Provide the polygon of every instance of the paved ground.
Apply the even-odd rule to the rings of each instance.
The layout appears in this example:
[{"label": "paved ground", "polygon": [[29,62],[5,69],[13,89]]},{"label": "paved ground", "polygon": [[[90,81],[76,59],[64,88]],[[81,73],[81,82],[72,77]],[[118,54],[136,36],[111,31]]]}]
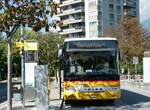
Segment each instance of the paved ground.
[{"label": "paved ground", "polygon": [[58,98],[61,97],[59,95],[59,91],[58,86],[56,81],[55,79],[52,83],[51,81],[51,86],[50,99],[49,108],[53,110],[59,110],[61,106],[62,102],[62,100]]},{"label": "paved ground", "polygon": [[[59,110],[61,105],[62,101],[63,100],[59,99],[58,84],[57,85],[56,81],[52,81],[54,82],[51,82],[51,86],[50,99],[49,106],[49,110]],[[31,103],[31,102],[27,104],[29,106],[25,106],[23,109],[22,104],[20,100],[18,101],[14,100],[12,101],[13,105],[12,103],[13,109],[14,110],[37,110],[35,106],[35,103]],[[2,103],[0,103],[0,110],[6,110],[7,108],[7,102],[6,101]]]},{"label": "paved ground", "polygon": [[[142,83],[138,83],[125,81],[122,81],[122,96],[121,100],[119,100],[115,101],[115,106],[107,106],[107,104],[95,106],[91,105],[92,103],[87,104],[89,105],[82,106],[80,103],[76,106],[68,106],[64,105],[63,108],[63,110],[101,110],[121,110],[150,110],[150,86],[148,83],[147,85]],[[57,81],[52,81],[54,82],[51,82],[50,102],[49,103],[49,110],[59,110],[62,103],[62,100],[59,99],[59,95],[58,86],[56,82]],[[22,105],[20,101],[14,101],[13,99],[13,110],[36,110],[36,106],[35,108],[34,104],[31,104],[31,106],[27,106],[24,108],[22,108]],[[7,102],[0,104],[0,110],[6,110],[7,104]]]}]

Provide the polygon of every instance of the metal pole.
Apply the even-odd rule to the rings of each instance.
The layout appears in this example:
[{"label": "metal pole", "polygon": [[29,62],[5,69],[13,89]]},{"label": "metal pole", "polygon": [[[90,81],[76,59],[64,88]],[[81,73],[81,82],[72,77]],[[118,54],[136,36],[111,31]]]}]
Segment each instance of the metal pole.
[{"label": "metal pole", "polygon": [[137,64],[135,64],[135,73],[137,76]]},{"label": "metal pole", "polygon": [[8,106],[7,110],[12,110],[12,56],[11,58],[12,50],[12,42],[10,38],[8,41],[8,48],[7,61],[8,65],[7,63],[8,68],[7,77],[7,96]]},{"label": "metal pole", "polygon": [[21,54],[21,69],[22,83],[22,105],[24,108],[25,104],[24,95],[25,81],[25,76],[24,72],[25,74],[24,63],[24,51],[22,50],[20,54]]},{"label": "metal pole", "polygon": [[[25,64],[24,51],[24,47],[22,47],[21,51],[20,55],[21,53],[21,73],[22,83],[21,81],[22,87],[22,105],[24,109],[25,103],[25,99],[24,95],[25,89],[25,66],[24,62]],[[21,37],[23,34],[23,30],[24,32],[22,24],[21,27]]]}]

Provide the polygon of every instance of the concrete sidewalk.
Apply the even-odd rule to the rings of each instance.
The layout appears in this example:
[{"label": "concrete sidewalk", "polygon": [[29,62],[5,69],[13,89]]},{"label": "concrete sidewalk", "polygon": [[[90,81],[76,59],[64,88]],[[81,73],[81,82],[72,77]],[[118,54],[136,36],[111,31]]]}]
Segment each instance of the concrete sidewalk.
[{"label": "concrete sidewalk", "polygon": [[[51,82],[50,97],[49,106],[49,110],[60,110],[61,109],[62,101],[63,100],[59,99],[59,94],[58,85],[56,81],[55,80]],[[23,109],[21,101],[19,99],[18,101],[13,99],[12,102],[12,104],[13,110],[36,110],[37,109],[35,103],[33,102],[29,102],[27,105],[29,106],[25,106]],[[7,110],[7,100],[6,102],[0,103],[0,110]]]},{"label": "concrete sidewalk", "polygon": [[139,82],[131,81],[130,82],[126,80],[122,81],[124,80],[121,81],[121,86],[125,87],[125,88],[130,90],[131,89],[137,89],[142,92],[142,91],[146,93],[150,94],[150,84],[144,84],[143,82]]},{"label": "concrete sidewalk", "polygon": [[49,106],[50,110],[60,110],[62,105],[62,99],[60,99],[59,91],[58,82],[57,84],[56,80],[52,81],[51,82],[51,86],[50,91],[51,89],[50,94],[50,99]]}]

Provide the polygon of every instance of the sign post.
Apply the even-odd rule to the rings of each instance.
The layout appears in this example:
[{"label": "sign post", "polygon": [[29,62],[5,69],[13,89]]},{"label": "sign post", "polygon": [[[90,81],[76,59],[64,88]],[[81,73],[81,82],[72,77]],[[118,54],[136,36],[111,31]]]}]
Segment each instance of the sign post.
[{"label": "sign post", "polygon": [[135,66],[135,72],[137,75],[137,66],[139,62],[139,58],[136,56],[134,56],[133,59],[133,63]]}]

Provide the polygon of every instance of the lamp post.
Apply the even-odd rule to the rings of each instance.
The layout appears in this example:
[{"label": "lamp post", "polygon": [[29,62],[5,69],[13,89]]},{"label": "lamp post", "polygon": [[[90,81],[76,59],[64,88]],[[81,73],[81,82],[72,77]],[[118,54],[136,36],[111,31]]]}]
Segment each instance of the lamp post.
[{"label": "lamp post", "polygon": [[[21,57],[21,75],[22,81],[21,79],[22,91],[22,105],[24,109],[25,104],[24,95],[25,81],[25,70],[24,57],[24,45],[21,49],[20,53]],[[23,32],[24,30],[22,24],[21,27],[21,39],[20,39],[23,43],[24,38],[23,40]]]},{"label": "lamp post", "polygon": [[18,26],[15,26],[10,33],[7,33],[7,49],[8,47],[7,54],[7,104],[8,102],[7,110],[12,110],[12,36],[14,33],[18,28]]},{"label": "lamp post", "polygon": [[12,110],[12,40],[10,39],[8,39],[8,47],[7,60],[7,64],[8,62],[7,67],[8,65],[7,70],[8,68],[7,73],[7,101],[8,103],[7,110]]}]

